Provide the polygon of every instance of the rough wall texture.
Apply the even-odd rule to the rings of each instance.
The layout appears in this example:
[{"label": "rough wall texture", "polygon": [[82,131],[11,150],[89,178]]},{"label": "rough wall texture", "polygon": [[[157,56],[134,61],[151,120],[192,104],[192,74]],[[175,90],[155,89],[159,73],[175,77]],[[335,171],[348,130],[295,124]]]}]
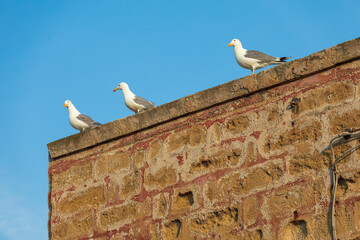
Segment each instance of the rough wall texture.
[{"label": "rough wall texture", "polygon": [[[103,125],[98,128],[68,137],[49,144],[50,161],[49,166],[49,238],[54,239],[94,239],[98,240],[135,239],[330,239],[330,198],[331,188],[329,141],[346,128],[360,128],[360,39],[355,39],[295,61],[200,92],[154,109]],[[360,239],[360,149],[339,163],[340,176],[335,208],[338,239]],[[337,156],[359,142],[353,141],[334,147]]]}]

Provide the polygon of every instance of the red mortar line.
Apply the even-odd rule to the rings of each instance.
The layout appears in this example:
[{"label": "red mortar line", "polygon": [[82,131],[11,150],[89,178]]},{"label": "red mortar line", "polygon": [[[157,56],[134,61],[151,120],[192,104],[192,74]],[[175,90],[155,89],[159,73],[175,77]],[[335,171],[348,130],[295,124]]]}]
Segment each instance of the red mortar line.
[{"label": "red mortar line", "polygon": [[238,141],[242,143],[244,143],[246,139],[246,136],[241,136],[239,137],[231,138],[224,140],[221,141],[219,145],[220,146],[224,145],[225,144],[231,144],[233,142]]},{"label": "red mortar line", "polygon": [[259,152],[257,148],[257,152],[255,161],[244,161],[244,163],[239,167],[236,169],[241,169],[245,167],[251,167],[262,163],[276,159],[281,159],[283,162],[284,166],[284,173],[286,170],[286,164],[284,164],[285,161],[286,163],[286,157],[289,156],[289,152],[287,151],[284,152],[278,155],[273,155],[268,158],[263,157]]},{"label": "red mortar line", "polygon": [[334,69],[335,71],[336,78],[337,77],[347,75],[355,74],[353,73],[356,72],[360,70],[360,67],[347,68],[343,68],[339,67]]},{"label": "red mortar line", "polygon": [[350,197],[343,199],[345,198],[339,199],[341,200],[336,200],[336,204],[335,208],[338,205],[343,205],[347,206],[350,205],[354,205],[355,202],[360,202],[360,196],[352,196],[354,197]]},{"label": "red mortar line", "polygon": [[[132,220],[131,222],[124,225],[118,228],[119,229],[108,230],[104,232],[102,232],[97,229],[95,229],[91,237],[85,237],[78,239],[81,240],[86,240],[99,238],[104,237],[108,237],[109,239],[113,236],[118,233],[121,233],[130,234],[131,227],[135,226],[134,225],[134,223],[136,223],[135,225],[138,225],[143,227],[147,225],[145,224],[140,224],[150,220],[154,223],[155,222],[157,222],[157,220],[151,220],[153,219],[149,216],[147,216],[140,219]],[[130,237],[128,236],[123,236],[126,237]]]},{"label": "red mortar line", "polygon": [[[58,174],[68,169],[73,166],[79,166],[90,161],[94,161],[97,159],[93,157],[87,157],[85,158],[75,160],[71,159],[72,160],[63,161],[55,164],[51,167],[49,168],[48,172],[49,176],[51,174]],[[94,155],[96,154],[91,154]]]},{"label": "red mortar line", "polygon": [[207,129],[208,129],[214,124],[217,122],[221,124],[225,121],[223,119],[219,119],[213,120],[209,119],[207,120],[206,120],[204,124]]},{"label": "red mortar line", "polygon": [[149,139],[149,140],[141,142],[139,142],[135,144],[129,149],[130,155],[133,155],[135,151],[135,150],[139,149],[143,149],[145,150],[149,148],[150,144],[150,142],[154,139]]}]

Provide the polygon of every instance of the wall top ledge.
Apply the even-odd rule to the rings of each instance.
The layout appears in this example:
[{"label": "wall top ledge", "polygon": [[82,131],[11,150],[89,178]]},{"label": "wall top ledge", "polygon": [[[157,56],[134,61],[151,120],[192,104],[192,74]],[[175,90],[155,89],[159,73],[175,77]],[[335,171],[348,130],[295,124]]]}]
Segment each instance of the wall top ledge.
[{"label": "wall top ledge", "polygon": [[141,113],[133,115],[104,124],[96,128],[63,138],[48,144],[49,155],[52,160],[59,158],[102,143],[152,127],[179,117],[185,116],[228,101],[249,95],[256,92],[274,87],[306,77],[329,69],[336,66],[355,60],[360,59],[360,38],[356,38],[310,55],[269,69],[261,72],[228,82],[206,90],[190,95]]}]

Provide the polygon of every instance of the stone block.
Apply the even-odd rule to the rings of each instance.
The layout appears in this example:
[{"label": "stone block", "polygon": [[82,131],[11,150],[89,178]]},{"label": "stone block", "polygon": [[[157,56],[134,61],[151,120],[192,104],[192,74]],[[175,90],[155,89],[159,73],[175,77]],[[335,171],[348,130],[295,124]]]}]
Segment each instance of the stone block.
[{"label": "stone block", "polygon": [[[322,111],[324,106],[329,107],[327,106],[343,103],[347,101],[352,100],[354,97],[355,88],[354,85],[344,82],[336,83],[322,87],[320,87],[310,90],[304,94],[301,98],[301,102],[299,102],[299,110],[296,115],[302,114],[302,113],[310,111]],[[316,99],[316,101],[313,100]]]},{"label": "stone block", "polygon": [[249,118],[247,116],[237,115],[235,116],[230,118],[226,120],[225,127],[228,131],[235,133],[239,133],[244,131],[247,130],[250,124]]},{"label": "stone block", "polygon": [[145,186],[150,189],[159,188],[163,188],[167,186],[175,184],[177,181],[177,172],[174,168],[168,167],[163,167],[154,173],[151,173],[145,172]]},{"label": "stone block", "polygon": [[120,197],[121,199],[126,198],[128,198],[134,195],[139,193],[141,189],[141,176],[140,172],[136,171],[133,172],[123,177],[122,181],[121,182],[120,193]]},{"label": "stone block", "polygon": [[338,182],[336,196],[337,199],[341,198],[346,197],[349,195],[359,194],[360,192],[360,171],[356,171],[354,172],[350,172],[341,174],[338,179]]},{"label": "stone block", "polygon": [[228,193],[238,195],[245,195],[253,190],[266,187],[268,184],[273,183],[279,180],[284,173],[281,166],[282,165],[271,163],[266,166],[256,167],[247,171],[249,173],[236,173],[232,174],[228,177],[224,178],[219,181],[219,188]]},{"label": "stone block", "polygon": [[145,150],[141,149],[137,149],[139,150],[136,150],[132,156],[134,162],[134,166],[136,170],[138,170],[144,167],[146,162],[146,154]]},{"label": "stone block", "polygon": [[292,221],[285,225],[280,231],[280,233],[278,237],[279,240],[303,240],[307,239],[308,233],[308,228],[307,223],[303,220],[298,220],[296,221]]},{"label": "stone block", "polygon": [[317,121],[310,120],[308,121],[297,121],[293,123],[292,129],[286,131],[282,133],[278,136],[274,135],[274,133],[270,133],[266,138],[263,148],[264,152],[268,152],[276,150],[282,150],[291,145],[293,146],[304,143],[313,142],[317,142],[321,138],[322,134],[322,124]]},{"label": "stone block", "polygon": [[229,240],[259,240],[272,239],[264,237],[264,234],[262,230],[260,229],[253,229],[251,230],[239,230],[227,233],[222,234],[221,236],[222,238],[220,239]]},{"label": "stone block", "polygon": [[260,204],[260,203],[255,195],[253,195],[245,198],[243,204],[243,213],[244,225],[247,226],[254,224],[259,216],[261,207]]},{"label": "stone block", "polygon": [[214,170],[237,165],[239,162],[240,157],[242,152],[240,148],[236,148],[236,149],[225,150],[221,150],[214,154],[209,156],[208,155],[204,155],[200,157],[198,161],[196,161],[192,162],[189,171],[189,175],[193,175],[192,174],[204,172],[210,170]]},{"label": "stone block", "polygon": [[350,239],[351,233],[354,227],[354,221],[352,212],[353,210],[353,206],[347,205],[349,206],[337,204],[335,206],[335,215],[334,213],[335,218],[337,234],[338,239]]},{"label": "stone block", "polygon": [[[66,170],[59,172],[61,173],[56,173],[56,171],[51,174],[52,178],[52,188],[53,190],[57,190],[61,189],[62,190],[67,186],[82,185],[86,182],[92,179],[92,177],[93,161],[89,160],[90,161],[83,161],[79,163],[71,165]],[[63,162],[62,164],[67,165],[67,162]]]},{"label": "stone block", "polygon": [[189,228],[192,232],[199,234],[218,233],[222,233],[226,232],[230,229],[240,226],[239,214],[241,214],[239,208],[235,207],[229,207],[211,212],[199,215],[190,219]]},{"label": "stone block", "polygon": [[308,232],[308,238],[311,239],[331,239],[330,228],[330,216],[326,211],[321,214],[317,215],[311,214],[305,219]]},{"label": "stone block", "polygon": [[166,217],[169,211],[169,206],[170,202],[169,197],[169,193],[165,192],[156,195],[153,200],[154,203],[153,208],[153,215],[154,219],[160,219]]},{"label": "stone block", "polygon": [[112,155],[104,155],[100,156],[96,163],[97,176],[98,175],[108,175],[109,173],[113,173],[118,172],[122,170],[126,170],[130,168],[130,157],[129,153],[125,152],[119,152],[121,153],[116,153]]},{"label": "stone block", "polygon": [[57,208],[57,212],[69,214],[73,214],[79,211],[87,208],[91,209],[96,208],[100,205],[106,205],[105,196],[105,191],[104,186],[98,186],[86,188],[81,192],[71,192],[62,197],[59,202]]},{"label": "stone block", "polygon": [[146,200],[143,202],[134,202],[126,203],[122,205],[108,208],[100,212],[99,217],[99,224],[102,231],[107,231],[113,229],[119,228],[119,227],[137,220],[147,217],[151,215],[152,209],[150,203]]},{"label": "stone block", "polygon": [[174,132],[165,140],[168,146],[168,151],[171,152],[175,150],[185,146],[185,145],[189,145],[193,147],[203,143],[205,142],[206,134],[205,127],[201,125],[195,125],[187,129]]},{"label": "stone block", "polygon": [[301,174],[305,173],[309,171],[318,172],[322,170],[322,169],[329,168],[330,165],[328,156],[323,155],[318,152],[319,151],[313,150],[315,151],[297,151],[292,157],[292,158],[289,163],[289,173],[293,175]]},{"label": "stone block", "polygon": [[350,129],[354,128],[356,129],[360,128],[360,122],[357,120],[360,119],[360,109],[347,109],[346,111],[340,112],[338,110],[334,111],[329,114],[330,125],[329,132],[334,136],[340,133],[345,131],[345,129]]},{"label": "stone block", "polygon": [[76,215],[70,219],[66,220],[62,220],[60,223],[51,225],[51,239],[55,240],[72,239],[87,238],[85,237],[91,236],[94,228],[94,222],[92,210],[87,212],[83,212],[79,214]]},{"label": "stone block", "polygon": [[309,183],[305,186],[297,185],[290,187],[282,188],[275,190],[271,191],[270,195],[267,199],[267,207],[262,209],[264,209],[263,214],[265,215],[264,211],[271,216],[270,218],[282,216],[283,217],[288,216],[292,216],[294,211],[299,211],[299,209],[306,211],[310,211],[321,199],[324,187],[323,183],[319,180],[314,182]]},{"label": "stone block", "polygon": [[182,225],[183,225],[182,221],[178,219],[175,219],[164,223],[163,226],[163,238],[161,239],[167,240],[178,239],[182,239],[180,234],[183,232],[181,231],[183,227]]},{"label": "stone block", "polygon": [[162,148],[163,142],[162,144],[162,140],[158,139],[156,140],[151,142],[149,149],[149,158],[150,160],[157,156],[160,152]]},{"label": "stone block", "polygon": [[171,214],[173,215],[187,213],[196,208],[198,208],[200,203],[201,197],[199,193],[200,189],[196,186],[186,186],[188,187],[176,188],[172,197],[172,201]]}]

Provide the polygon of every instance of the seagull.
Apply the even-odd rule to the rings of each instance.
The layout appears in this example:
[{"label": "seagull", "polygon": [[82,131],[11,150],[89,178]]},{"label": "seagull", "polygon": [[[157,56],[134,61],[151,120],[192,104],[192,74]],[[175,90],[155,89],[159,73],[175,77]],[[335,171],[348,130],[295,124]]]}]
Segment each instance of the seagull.
[{"label": "seagull", "polygon": [[114,92],[118,90],[122,90],[123,92],[125,103],[128,108],[136,113],[138,113],[155,107],[155,104],[152,102],[148,101],[141,97],[137,96],[133,93],[130,90],[128,84],[127,84],[124,82],[120,83],[113,91]]},{"label": "seagull", "polygon": [[69,120],[72,127],[80,131],[81,132],[86,130],[87,129],[94,128],[102,124],[96,122],[88,116],[81,114],[75,107],[70,100],[66,100],[64,104],[64,107],[67,107],[69,112]]},{"label": "seagull", "polygon": [[254,74],[254,70],[262,68],[271,65],[278,65],[286,62],[284,61],[291,58],[292,57],[279,57],[281,58],[271,56],[261,52],[252,50],[247,50],[243,48],[241,42],[237,39],[233,39],[228,45],[229,47],[232,46],[234,47],[235,57],[238,64],[242,67],[246,69],[252,70],[252,74]]}]

